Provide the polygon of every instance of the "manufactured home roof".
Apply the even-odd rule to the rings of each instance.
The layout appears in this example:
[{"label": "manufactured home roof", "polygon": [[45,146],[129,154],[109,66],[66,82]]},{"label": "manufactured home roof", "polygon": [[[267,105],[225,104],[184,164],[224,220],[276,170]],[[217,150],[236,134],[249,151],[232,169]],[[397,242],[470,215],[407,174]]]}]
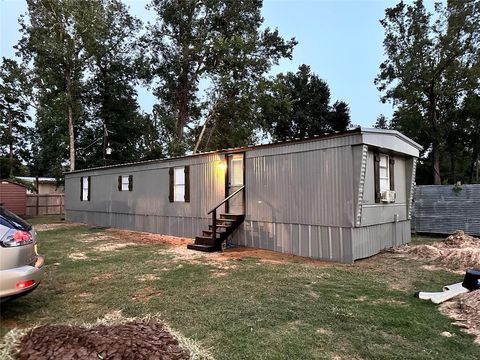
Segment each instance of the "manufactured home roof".
[{"label": "manufactured home roof", "polygon": [[272,147],[280,147],[280,146],[306,142],[316,141],[327,138],[331,138],[347,136],[358,134],[371,135],[386,135],[393,136],[401,140],[417,150],[418,151],[422,150],[422,146],[417,143],[406,136],[395,130],[389,130],[357,127],[357,128],[341,132],[327,133],[310,137],[301,138],[264,144],[232,148],[228,148],[211,151],[185,155],[181,156],[162,159],[155,159],[104,166],[82,169],[65,173],[68,174],[83,172],[87,171],[122,167],[142,164],[146,164],[162,162],[193,157],[227,152],[237,152],[261,148]]}]

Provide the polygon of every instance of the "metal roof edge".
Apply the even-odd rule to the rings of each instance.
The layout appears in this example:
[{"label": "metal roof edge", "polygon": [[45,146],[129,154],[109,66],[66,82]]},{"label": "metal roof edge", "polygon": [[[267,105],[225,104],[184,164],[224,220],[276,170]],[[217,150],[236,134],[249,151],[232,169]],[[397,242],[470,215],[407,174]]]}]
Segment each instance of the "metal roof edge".
[{"label": "metal roof edge", "polygon": [[253,145],[241,147],[220,149],[212,151],[186,155],[170,158],[146,160],[134,162],[118,164],[113,165],[96,167],[65,172],[62,174],[66,175],[90,171],[101,170],[124,167],[129,166],[151,164],[156,163],[160,163],[188,158],[192,157],[233,152],[244,151],[261,148],[270,147],[276,147],[307,142],[322,140],[330,138],[360,134],[362,129],[359,127],[340,132],[327,133],[310,137],[292,139],[284,141],[274,142],[266,144]]},{"label": "metal roof edge", "polygon": [[414,147],[419,151],[423,150],[423,147],[419,144],[405,135],[396,130],[385,129],[369,128],[361,128],[361,133],[382,134],[384,134],[393,135],[409,144]]}]

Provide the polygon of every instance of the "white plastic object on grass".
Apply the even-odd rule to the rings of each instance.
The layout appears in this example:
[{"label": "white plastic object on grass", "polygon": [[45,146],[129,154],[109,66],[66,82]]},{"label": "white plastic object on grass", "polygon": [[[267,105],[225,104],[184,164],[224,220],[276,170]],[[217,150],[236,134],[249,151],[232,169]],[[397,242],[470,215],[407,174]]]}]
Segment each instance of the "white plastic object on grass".
[{"label": "white plastic object on grass", "polygon": [[438,304],[451,299],[459,295],[470,291],[467,288],[463,287],[461,282],[456,284],[447,285],[443,287],[443,291],[439,292],[420,292],[416,294],[419,299],[427,300],[431,300],[433,303]]}]

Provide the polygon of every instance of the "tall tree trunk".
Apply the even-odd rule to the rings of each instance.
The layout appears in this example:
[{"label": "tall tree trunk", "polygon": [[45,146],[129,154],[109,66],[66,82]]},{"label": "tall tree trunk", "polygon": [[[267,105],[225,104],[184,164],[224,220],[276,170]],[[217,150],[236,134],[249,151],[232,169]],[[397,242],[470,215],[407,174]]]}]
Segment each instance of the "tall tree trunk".
[{"label": "tall tree trunk", "polygon": [[13,125],[12,116],[10,112],[8,113],[9,125],[9,164],[10,162],[9,177],[12,178],[13,176]]},{"label": "tall tree trunk", "polygon": [[67,83],[66,90],[67,101],[68,121],[69,145],[70,170],[71,171],[75,171],[75,145],[74,128],[74,124],[72,104],[72,87],[71,70],[66,71],[66,85]]},{"label": "tall tree trunk", "polygon": [[432,150],[433,154],[433,170],[434,184],[437,185],[441,185],[440,164],[440,153],[439,144],[434,143],[433,146]]},{"label": "tall tree trunk", "polygon": [[189,105],[188,92],[189,83],[188,78],[187,69],[184,69],[182,74],[180,78],[179,91],[179,100],[178,98],[179,105],[179,109],[177,117],[176,130],[176,135],[179,142],[183,141],[184,133],[184,128],[188,120],[189,115],[189,111],[188,106]]}]

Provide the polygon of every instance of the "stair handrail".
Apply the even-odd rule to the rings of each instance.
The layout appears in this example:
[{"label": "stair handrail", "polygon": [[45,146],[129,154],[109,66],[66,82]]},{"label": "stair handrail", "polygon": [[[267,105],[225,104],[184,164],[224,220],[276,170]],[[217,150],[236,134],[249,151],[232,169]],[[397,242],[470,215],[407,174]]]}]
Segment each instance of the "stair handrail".
[{"label": "stair handrail", "polygon": [[216,238],[217,228],[216,230],[217,224],[217,217],[216,219],[217,208],[221,206],[223,204],[241,191],[245,189],[245,185],[244,185],[238,189],[231,194],[211,210],[208,213],[208,215],[212,213],[212,241],[215,245]]},{"label": "stair handrail", "polygon": [[234,196],[245,188],[245,185],[242,186],[227,197],[221,202],[207,213],[208,215],[210,214],[227,201],[229,200]]}]

